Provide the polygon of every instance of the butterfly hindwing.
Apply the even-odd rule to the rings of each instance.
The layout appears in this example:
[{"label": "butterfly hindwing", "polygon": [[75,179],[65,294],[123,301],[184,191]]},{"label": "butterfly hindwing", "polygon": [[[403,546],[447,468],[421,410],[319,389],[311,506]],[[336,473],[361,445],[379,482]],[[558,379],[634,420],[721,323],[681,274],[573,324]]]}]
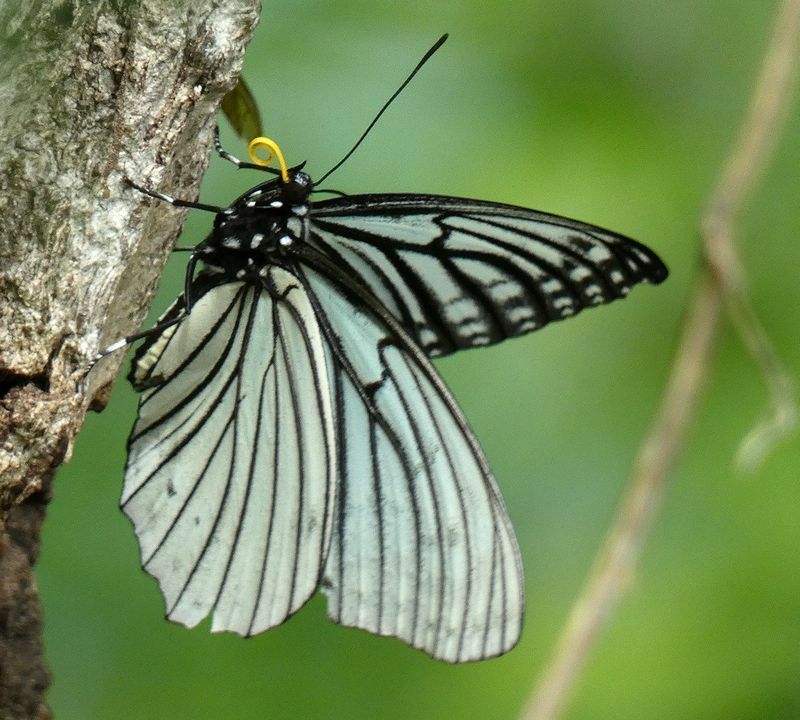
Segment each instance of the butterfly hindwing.
[{"label": "butterfly hindwing", "polygon": [[301,269],[318,316],[327,351],[339,444],[339,483],[332,541],[323,584],[329,603],[329,615],[339,623],[397,637],[439,659],[457,663],[502,654],[518,642],[525,602],[519,552],[503,501],[479,445],[451,394],[425,357],[391,317],[374,309],[356,288],[309,268]]},{"label": "butterfly hindwing", "polygon": [[304,290],[288,271],[272,266],[260,286],[235,282],[221,284],[200,297],[187,317],[151,342],[140,354],[133,374],[159,384],[143,392],[137,422],[131,435],[122,506],[136,528],[145,569],[159,581],[171,619],[192,627],[214,610],[213,628],[248,635],[276,626],[305,603],[317,587],[330,540],[334,487],[335,450],[332,409],[323,347],[316,319]]},{"label": "butterfly hindwing", "polygon": [[313,204],[310,223],[311,242],[362,280],[431,358],[460,349],[490,344],[540,328],[550,322],[574,315],[583,309],[624,297],[634,285],[644,281],[658,283],[666,277],[666,268],[652,251],[630,238],[578,221],[507,205],[441,196],[395,195],[348,196]]}]

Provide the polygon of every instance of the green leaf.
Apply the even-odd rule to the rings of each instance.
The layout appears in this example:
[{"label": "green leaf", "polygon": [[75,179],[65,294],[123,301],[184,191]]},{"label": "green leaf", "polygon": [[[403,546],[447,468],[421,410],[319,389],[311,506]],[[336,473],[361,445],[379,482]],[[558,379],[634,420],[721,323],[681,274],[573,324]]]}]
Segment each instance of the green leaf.
[{"label": "green leaf", "polygon": [[236,86],[226,94],[222,101],[221,106],[222,111],[227,118],[235,132],[246,142],[263,134],[260,115],[256,101],[252,93],[242,77],[240,77]]}]

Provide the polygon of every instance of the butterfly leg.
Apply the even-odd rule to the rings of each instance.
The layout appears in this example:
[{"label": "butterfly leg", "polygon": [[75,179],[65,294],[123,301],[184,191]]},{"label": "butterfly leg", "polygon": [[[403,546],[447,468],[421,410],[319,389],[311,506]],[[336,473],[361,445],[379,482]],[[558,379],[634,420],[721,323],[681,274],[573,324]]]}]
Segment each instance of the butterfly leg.
[{"label": "butterfly leg", "polygon": [[184,304],[184,311],[183,316],[188,316],[193,306],[195,299],[192,294],[192,285],[194,278],[195,269],[198,261],[198,254],[192,254],[188,262],[185,275]]},{"label": "butterfly leg", "polygon": [[125,182],[134,189],[150,197],[164,201],[176,207],[181,207],[204,210],[217,214],[223,212],[224,208],[220,207],[176,198],[170,195],[146,188],[125,177]]},{"label": "butterfly leg", "polygon": [[[190,291],[198,259],[197,254],[192,254],[187,265],[185,278],[184,309],[175,316],[159,321],[153,328],[124,337],[108,346],[96,354],[89,362],[85,370],[84,376],[103,358],[139,340],[161,333],[166,329],[178,323],[188,316],[191,311],[195,299]],[[193,251],[194,248],[187,248]]]},{"label": "butterfly leg", "polygon": [[[153,328],[124,337],[108,346],[96,354],[87,364],[83,377],[85,377],[101,359],[137,341],[160,333],[184,319],[190,313],[194,300],[191,293],[191,286],[199,256],[194,254],[195,248],[189,247],[176,247],[176,251],[189,251],[193,253],[187,265],[185,284],[184,305],[183,311],[174,316],[159,322]],[[143,187],[126,178],[126,182],[136,190],[150,197],[161,200],[177,207],[185,207],[211,211],[215,213],[223,212],[223,208],[179,199],[169,195]]]},{"label": "butterfly leg", "polygon": [[124,337],[108,346],[93,357],[89,364],[87,372],[100,360],[106,356],[129,345],[138,340],[157,334],[181,321],[190,314],[195,299],[192,294],[191,288],[198,259],[198,255],[194,254],[190,257],[187,267],[185,278],[184,305],[183,310],[174,316],[160,321],[152,328]]},{"label": "butterfly leg", "polygon": [[124,337],[108,346],[96,354],[92,359],[89,364],[88,370],[91,370],[98,361],[110,354],[126,347],[136,341],[159,333],[184,319],[187,313],[183,312],[174,317],[159,323],[150,329]]},{"label": "butterfly leg", "polygon": [[85,392],[86,387],[85,383],[89,374],[98,362],[108,355],[126,347],[136,341],[159,333],[168,328],[176,324],[185,318],[186,313],[180,312],[178,315],[162,322],[160,322],[154,327],[149,329],[123,338],[111,344],[99,352],[87,362],[80,373],[79,378],[76,382],[76,392],[81,393]]}]

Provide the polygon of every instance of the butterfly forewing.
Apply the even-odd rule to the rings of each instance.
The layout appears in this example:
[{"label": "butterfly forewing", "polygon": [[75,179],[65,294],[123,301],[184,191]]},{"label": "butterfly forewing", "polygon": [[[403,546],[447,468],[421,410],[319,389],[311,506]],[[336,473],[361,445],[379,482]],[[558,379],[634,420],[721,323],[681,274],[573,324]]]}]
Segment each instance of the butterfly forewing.
[{"label": "butterfly forewing", "polygon": [[322,340],[308,297],[294,276],[279,267],[271,267],[260,286],[233,282],[214,287],[197,301],[190,315],[143,351],[133,374],[160,380],[160,384],[144,393],[131,439],[122,504],[139,537],[144,567],[159,580],[170,618],[192,627],[214,610],[213,629],[252,635],[282,622],[308,599],[317,587],[330,540],[334,494],[335,449],[332,408]]},{"label": "butterfly forewing", "polygon": [[313,205],[310,230],[312,242],[361,279],[430,356],[435,357],[460,349],[490,344],[540,328],[551,321],[572,316],[583,309],[625,296],[636,283],[663,281],[667,270],[653,252],[631,239],[578,221],[506,205],[439,196],[407,195],[365,195],[329,200]]},{"label": "butterfly forewing", "polygon": [[399,638],[441,660],[460,662],[494,656],[510,649],[518,641],[524,606],[523,576],[516,541],[500,494],[481,450],[456,403],[423,354],[391,317],[371,308],[367,297],[316,271],[303,270],[325,339],[335,403],[339,449],[339,486],[332,543],[323,586],[329,601],[329,615],[339,623]]}]

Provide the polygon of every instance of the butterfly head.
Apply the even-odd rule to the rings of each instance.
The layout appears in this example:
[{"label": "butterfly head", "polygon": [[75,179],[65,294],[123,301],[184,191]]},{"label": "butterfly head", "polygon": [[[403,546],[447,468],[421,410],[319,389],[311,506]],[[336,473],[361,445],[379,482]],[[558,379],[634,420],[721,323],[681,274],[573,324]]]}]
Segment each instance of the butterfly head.
[{"label": "butterfly head", "polygon": [[[251,198],[257,194],[277,194],[277,198],[270,198],[273,202],[280,201],[289,206],[302,207],[308,205],[308,199],[314,188],[314,184],[308,174],[303,172],[304,162],[289,169],[278,144],[269,138],[260,136],[255,138],[250,142],[248,150],[251,161],[254,165],[258,165],[278,176],[275,180],[258,186],[244,197]],[[279,166],[279,170],[270,169],[268,164],[277,159]],[[267,151],[267,157],[262,157],[258,152]]]},{"label": "butterfly head", "polygon": [[310,193],[313,191],[314,185],[309,175],[298,168],[288,170],[286,181],[281,177],[278,181],[281,191],[282,199],[290,205],[295,206],[307,204]]}]

